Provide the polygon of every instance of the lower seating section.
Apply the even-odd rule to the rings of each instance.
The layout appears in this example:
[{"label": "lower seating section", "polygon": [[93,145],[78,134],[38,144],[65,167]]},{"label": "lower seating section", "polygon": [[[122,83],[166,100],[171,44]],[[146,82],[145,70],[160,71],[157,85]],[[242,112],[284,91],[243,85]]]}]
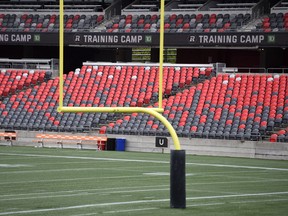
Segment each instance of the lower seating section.
[{"label": "lower seating section", "polygon": [[[120,106],[146,106],[158,99],[158,88],[159,84],[158,77],[158,66],[141,66],[128,65],[119,66],[109,65],[88,65],[69,73],[65,76],[64,89],[65,93],[64,100],[64,106],[85,106],[89,107]],[[42,83],[40,86],[35,86],[10,97],[6,97],[0,104],[0,127],[6,129],[20,129],[58,131],[83,131],[88,127],[99,127],[99,123],[105,123],[116,118],[115,114],[99,113],[82,114],[68,113],[57,113],[57,105],[59,94],[58,90],[59,78]],[[165,66],[163,70],[164,77],[163,90],[165,96],[168,96],[191,84],[200,82],[208,78],[212,72],[212,68],[202,68],[178,66]]]},{"label": "lower seating section", "polygon": [[270,138],[270,141],[273,142],[288,142],[288,126],[287,128],[280,130],[276,133],[273,133]]},{"label": "lower seating section", "polygon": [[[220,75],[183,91],[163,101],[164,111],[164,115],[173,126],[179,136],[190,137],[226,139],[257,140],[267,137],[267,134],[288,121],[288,77],[285,75],[235,75],[220,74]],[[138,114],[134,113],[106,126],[102,127],[102,131],[109,133],[141,134],[146,135],[169,135],[168,132],[160,122],[153,117],[146,114]]]},{"label": "lower seating section", "polygon": [[288,10],[287,13],[283,14],[284,13],[276,13],[278,14],[273,13],[269,14],[270,15],[264,17],[262,23],[260,23],[257,25],[256,26],[256,31],[262,31],[266,32],[277,31],[288,31]]},{"label": "lower seating section", "polygon": [[[273,141],[287,141],[287,129],[281,129],[287,127],[288,121],[288,75],[252,74],[219,74],[215,76],[212,68],[204,68],[186,65],[165,65],[163,69],[163,88],[164,98],[163,103],[164,115],[175,129],[179,136],[218,139],[228,139],[251,140],[269,139]],[[108,113],[57,113],[59,93],[59,78],[48,80],[45,71],[38,74],[35,70],[34,73],[27,73],[27,79],[31,75],[30,83],[39,84],[10,96],[4,97],[0,104],[0,127],[4,129],[37,130],[52,131],[83,132],[89,128],[99,128],[101,133],[129,134],[140,135],[156,135],[169,136],[168,131],[160,121],[149,115],[138,113],[127,115]],[[121,64],[114,65],[106,64],[89,64],[70,72],[64,76],[64,106],[99,107],[113,107],[120,106],[125,107],[144,106],[157,107],[159,82],[158,77],[158,67],[152,64],[142,64],[137,65]],[[9,81],[21,79],[18,70],[15,76],[9,76]],[[32,82],[34,76],[40,79]]]},{"label": "lower seating section", "polygon": [[[218,14],[187,14],[177,13],[179,14],[165,15],[165,23],[164,27],[166,31],[171,33],[176,32],[220,32],[231,31],[235,30],[248,23],[251,18],[250,14]],[[158,14],[152,15],[123,15],[116,17],[113,21],[106,24],[106,31],[111,32],[155,32],[159,31],[160,25],[160,20]]]},{"label": "lower seating section", "polygon": [[15,91],[20,91],[31,86],[31,85],[35,85],[40,83],[51,78],[52,73],[50,71],[36,70],[26,70],[6,69],[2,69],[0,72],[0,98],[5,97],[11,94],[15,94],[17,92]]}]

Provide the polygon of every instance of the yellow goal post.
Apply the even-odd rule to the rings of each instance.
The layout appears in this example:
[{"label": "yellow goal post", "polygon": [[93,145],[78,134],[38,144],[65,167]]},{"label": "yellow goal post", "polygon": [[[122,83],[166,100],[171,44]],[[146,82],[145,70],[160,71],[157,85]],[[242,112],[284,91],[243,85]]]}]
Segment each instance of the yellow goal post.
[{"label": "yellow goal post", "polygon": [[64,22],[64,0],[60,0],[59,3],[59,101],[58,112],[92,112],[105,113],[103,112],[110,113],[144,113],[149,114],[153,116],[163,123],[163,124],[168,130],[172,138],[175,150],[181,150],[179,139],[177,134],[175,130],[167,119],[160,113],[164,111],[162,107],[163,89],[162,91],[163,81],[163,57],[164,51],[163,53],[164,47],[164,13],[165,1],[161,0],[160,13],[160,33],[159,56],[159,79],[158,108],[133,107],[73,107],[63,106],[64,90],[63,92],[64,82]]}]

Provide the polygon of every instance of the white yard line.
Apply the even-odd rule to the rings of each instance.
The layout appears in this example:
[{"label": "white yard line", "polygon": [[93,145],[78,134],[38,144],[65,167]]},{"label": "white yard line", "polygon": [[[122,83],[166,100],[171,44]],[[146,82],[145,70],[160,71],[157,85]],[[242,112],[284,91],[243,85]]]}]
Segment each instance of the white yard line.
[{"label": "white yard line", "polygon": [[27,167],[32,167],[32,165],[26,164],[0,164],[0,168],[12,168]]},{"label": "white yard line", "polygon": [[[123,172],[121,171],[132,172],[139,172],[139,170],[131,169],[136,167],[127,167],[127,166],[124,168],[114,167],[114,165],[112,169],[110,165],[110,167],[106,167],[100,166],[102,167],[85,167],[75,168],[57,169],[50,169],[42,170],[44,169],[38,170],[28,170],[12,171],[8,171],[0,172],[0,176],[2,174],[18,174],[33,173],[58,172],[75,171],[79,171],[96,170],[109,170]],[[25,165],[22,166],[18,165],[19,166],[15,165],[16,166],[11,165],[11,167],[8,166],[8,164],[5,168],[9,168],[26,167],[33,167],[30,165],[31,166]],[[158,166],[153,166],[153,168],[160,167]],[[147,168],[146,166],[142,168]],[[0,167],[1,169],[1,165],[0,163]]]},{"label": "white yard line", "polygon": [[107,214],[122,213],[135,212],[140,211],[155,210],[160,208],[142,208],[140,209],[134,209],[124,210],[112,211],[108,211],[102,213]]},{"label": "white yard line", "polygon": [[195,200],[212,199],[216,199],[227,198],[244,197],[262,196],[277,195],[284,195],[288,194],[288,191],[284,191],[286,192],[274,192],[262,193],[246,194],[223,195],[215,196],[210,196],[196,197],[192,197],[186,199],[188,200]]},{"label": "white yard line", "polygon": [[60,156],[52,155],[30,154],[26,154],[8,153],[0,153],[0,155],[8,155],[21,156],[34,157],[51,158],[56,158],[73,159],[91,160],[108,161],[115,161],[120,162],[118,161],[125,162],[132,162],[149,163],[157,163],[163,164],[167,164],[171,163],[167,161],[147,160],[131,159],[125,159],[107,158],[99,158],[89,157],[71,156]]},{"label": "white yard line", "polygon": [[[67,197],[80,196],[98,194],[113,194],[118,193],[141,192],[156,191],[156,190],[160,191],[164,191],[169,189],[169,185],[157,185],[155,186],[142,186],[114,188],[99,189],[79,190],[60,191],[54,192],[41,192],[37,193],[17,194],[5,194],[1,195],[0,201],[22,200],[25,199],[35,199],[63,197]],[[279,182],[287,182],[288,179],[267,179],[269,180],[247,181],[233,181],[235,182],[230,181],[220,182],[194,183],[186,184],[186,186],[201,185],[206,185],[229,184],[239,184],[256,183]],[[133,176],[123,176],[123,178],[132,178]],[[112,178],[121,178],[119,177],[115,176]],[[139,190],[130,190],[134,188]],[[187,187],[187,191],[191,191],[188,188]],[[142,177],[140,176],[134,176],[136,177]],[[22,184],[24,183],[22,180]],[[196,191],[192,189],[192,191]],[[203,190],[198,190],[201,191]]]},{"label": "white yard line", "polygon": [[[91,160],[108,161],[127,162],[132,162],[149,163],[166,164],[170,164],[170,162],[168,161],[147,160],[131,159],[127,159],[107,158],[98,158],[90,157],[70,156],[61,156],[51,155],[31,154],[27,154],[7,153],[0,153],[0,155],[8,155],[21,156],[34,157],[51,158],[55,158],[74,159]],[[197,163],[186,163],[186,165],[204,166],[217,167],[237,168],[246,169],[253,169],[264,170],[283,171],[288,171],[288,168],[279,168],[267,167],[247,166],[234,165],[224,164],[217,164]]]},{"label": "white yard line", "polygon": [[260,203],[269,202],[277,202],[284,201],[288,201],[288,199],[283,199],[277,198],[279,199],[274,199],[260,200],[256,200],[244,201],[240,201],[230,202],[234,204],[240,204],[251,203],[255,203],[262,202]]},{"label": "white yard line", "polygon": [[[58,172],[75,171],[81,171],[98,170],[105,170],[106,168],[101,168],[100,167],[98,168],[73,168],[67,169],[69,168],[65,169],[55,169],[39,170],[28,170],[14,171],[10,171],[0,172],[0,174],[18,174],[35,173],[41,173],[54,172]],[[116,170],[118,169],[112,168],[111,169],[114,170],[112,169]],[[107,168],[108,169],[108,170],[111,168]]]},{"label": "white yard line", "polygon": [[262,200],[255,200],[239,201],[226,202],[210,203],[196,204],[186,205],[186,207],[191,207],[208,206],[218,205],[231,204],[239,204],[256,203],[273,202],[288,201],[288,199],[270,199],[264,200],[260,199]]},{"label": "white yard line", "polygon": [[221,203],[219,202],[217,203],[206,203],[198,204],[186,205],[186,207],[194,207],[207,206],[222,205],[226,203],[222,202]]},{"label": "white yard line", "polygon": [[288,168],[279,168],[265,167],[249,166],[230,165],[222,164],[214,164],[198,163],[185,163],[188,165],[204,166],[219,167],[236,168],[253,169],[267,170],[280,171],[288,171]]},{"label": "white yard line", "polygon": [[77,190],[60,191],[54,192],[45,192],[33,193],[17,194],[13,194],[1,195],[1,197],[12,197],[17,196],[15,197],[24,196],[43,195],[59,194],[64,193],[72,193],[89,192],[94,191],[99,193],[100,192],[110,193],[112,191],[123,190],[128,189],[126,190],[141,189],[146,189],[144,188],[153,189],[162,187],[167,188],[170,186],[168,184],[166,185],[142,186],[123,187],[106,188],[96,189]]},{"label": "white yard line", "polygon": [[[47,212],[52,212],[66,210],[79,209],[97,207],[101,207],[122,205],[143,204],[152,203],[167,202],[171,200],[167,199],[158,199],[156,200],[144,200],[121,202],[103,203],[91,204],[81,205],[62,207],[55,208],[39,209],[26,210],[20,211],[0,212],[0,215],[6,215],[25,214]],[[213,196],[193,197],[189,197],[185,200],[198,200],[217,199],[233,198],[240,197],[254,197],[254,196],[258,197],[263,196],[284,195],[288,194],[288,190],[284,192],[275,192],[265,193],[245,194],[225,195],[217,196]]]},{"label": "white yard line", "polygon": [[[150,177],[149,173],[143,173],[143,175],[123,176],[103,177],[99,177],[79,178],[59,179],[42,180],[32,181],[24,182],[26,181],[18,181],[0,182],[0,185],[9,185],[20,184],[24,184],[29,183],[27,184],[42,183],[56,182],[71,181],[91,180],[96,179],[106,179],[125,178],[139,178]],[[251,179],[260,179],[266,181],[268,180],[272,182],[277,181],[288,181],[288,179],[280,179],[270,178],[272,179],[267,178],[253,177],[239,176],[225,175],[227,177],[230,178],[235,178],[240,179],[238,178],[246,179],[244,178]],[[188,177],[213,177],[217,176],[221,177],[224,176],[224,175],[210,175],[211,172],[204,172],[202,173],[189,173],[185,175]],[[221,173],[225,174],[242,173],[247,173],[252,172],[254,173],[256,171],[240,171],[238,172],[218,172]],[[151,176],[162,176],[159,172],[159,175],[152,173]],[[166,177],[167,176],[169,175],[165,173]],[[260,172],[265,172],[263,171],[257,171]],[[219,173],[217,172],[216,172],[214,173]]]},{"label": "white yard line", "polygon": [[72,216],[88,216],[97,215],[99,213],[86,213],[88,214],[83,214],[71,215]]},{"label": "white yard line", "polygon": [[100,192],[91,192],[91,190],[80,192],[75,191],[74,193],[70,194],[49,195],[31,196],[25,196],[20,197],[16,195],[15,196],[17,197],[11,198],[1,198],[4,196],[1,196],[0,201],[24,200],[35,199],[45,199],[50,198],[69,197],[85,196],[98,195],[106,195],[119,194],[128,193],[126,194],[133,193],[146,192],[163,191],[167,191],[169,190],[168,186],[167,188],[163,188],[159,189],[155,188],[151,189],[131,190],[112,191]]},{"label": "white yard line", "polygon": [[9,182],[0,182],[0,185],[8,185],[19,184],[30,183],[28,184],[35,183],[41,183],[58,182],[73,181],[90,180],[96,179],[94,180],[101,179],[116,179],[135,178],[143,178],[147,176],[137,175],[126,176],[128,175],[124,176],[114,176],[108,177],[110,176],[104,177],[97,177],[83,178],[79,178],[61,179],[43,180],[34,181],[30,181],[24,182],[26,181]]}]

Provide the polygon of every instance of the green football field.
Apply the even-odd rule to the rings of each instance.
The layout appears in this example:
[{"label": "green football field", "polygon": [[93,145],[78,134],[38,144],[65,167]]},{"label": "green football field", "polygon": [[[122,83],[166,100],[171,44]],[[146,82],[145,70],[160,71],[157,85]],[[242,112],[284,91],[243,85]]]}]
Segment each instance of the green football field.
[{"label": "green football field", "polygon": [[209,215],[218,216],[249,215],[254,216],[259,215],[263,216],[268,215],[283,216],[288,215],[288,161],[283,161],[200,156],[186,155],[186,177],[187,209],[170,209],[170,181],[169,177],[170,163],[170,154],[148,153],[111,152],[88,150],[55,149],[24,147],[12,147],[0,146],[0,215],[50,215],[70,216],[115,215],[159,216],[178,215],[200,216]]}]

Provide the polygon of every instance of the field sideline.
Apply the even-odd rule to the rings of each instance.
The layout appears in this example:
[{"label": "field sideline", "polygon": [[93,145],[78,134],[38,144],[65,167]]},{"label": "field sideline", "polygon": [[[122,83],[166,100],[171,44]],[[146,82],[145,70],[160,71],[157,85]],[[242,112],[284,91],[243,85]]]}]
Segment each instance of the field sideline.
[{"label": "field sideline", "polygon": [[22,147],[12,147],[0,146],[0,215],[48,215],[74,216],[111,215],[155,215],[159,216],[176,215],[195,215],[199,216],[210,215],[216,216],[251,215],[274,215],[281,216],[287,215],[288,209],[288,162],[284,161],[200,156],[187,155],[186,161],[187,209],[183,210],[169,208],[169,184],[170,154],[148,153],[116,152],[85,150],[57,149]]}]

